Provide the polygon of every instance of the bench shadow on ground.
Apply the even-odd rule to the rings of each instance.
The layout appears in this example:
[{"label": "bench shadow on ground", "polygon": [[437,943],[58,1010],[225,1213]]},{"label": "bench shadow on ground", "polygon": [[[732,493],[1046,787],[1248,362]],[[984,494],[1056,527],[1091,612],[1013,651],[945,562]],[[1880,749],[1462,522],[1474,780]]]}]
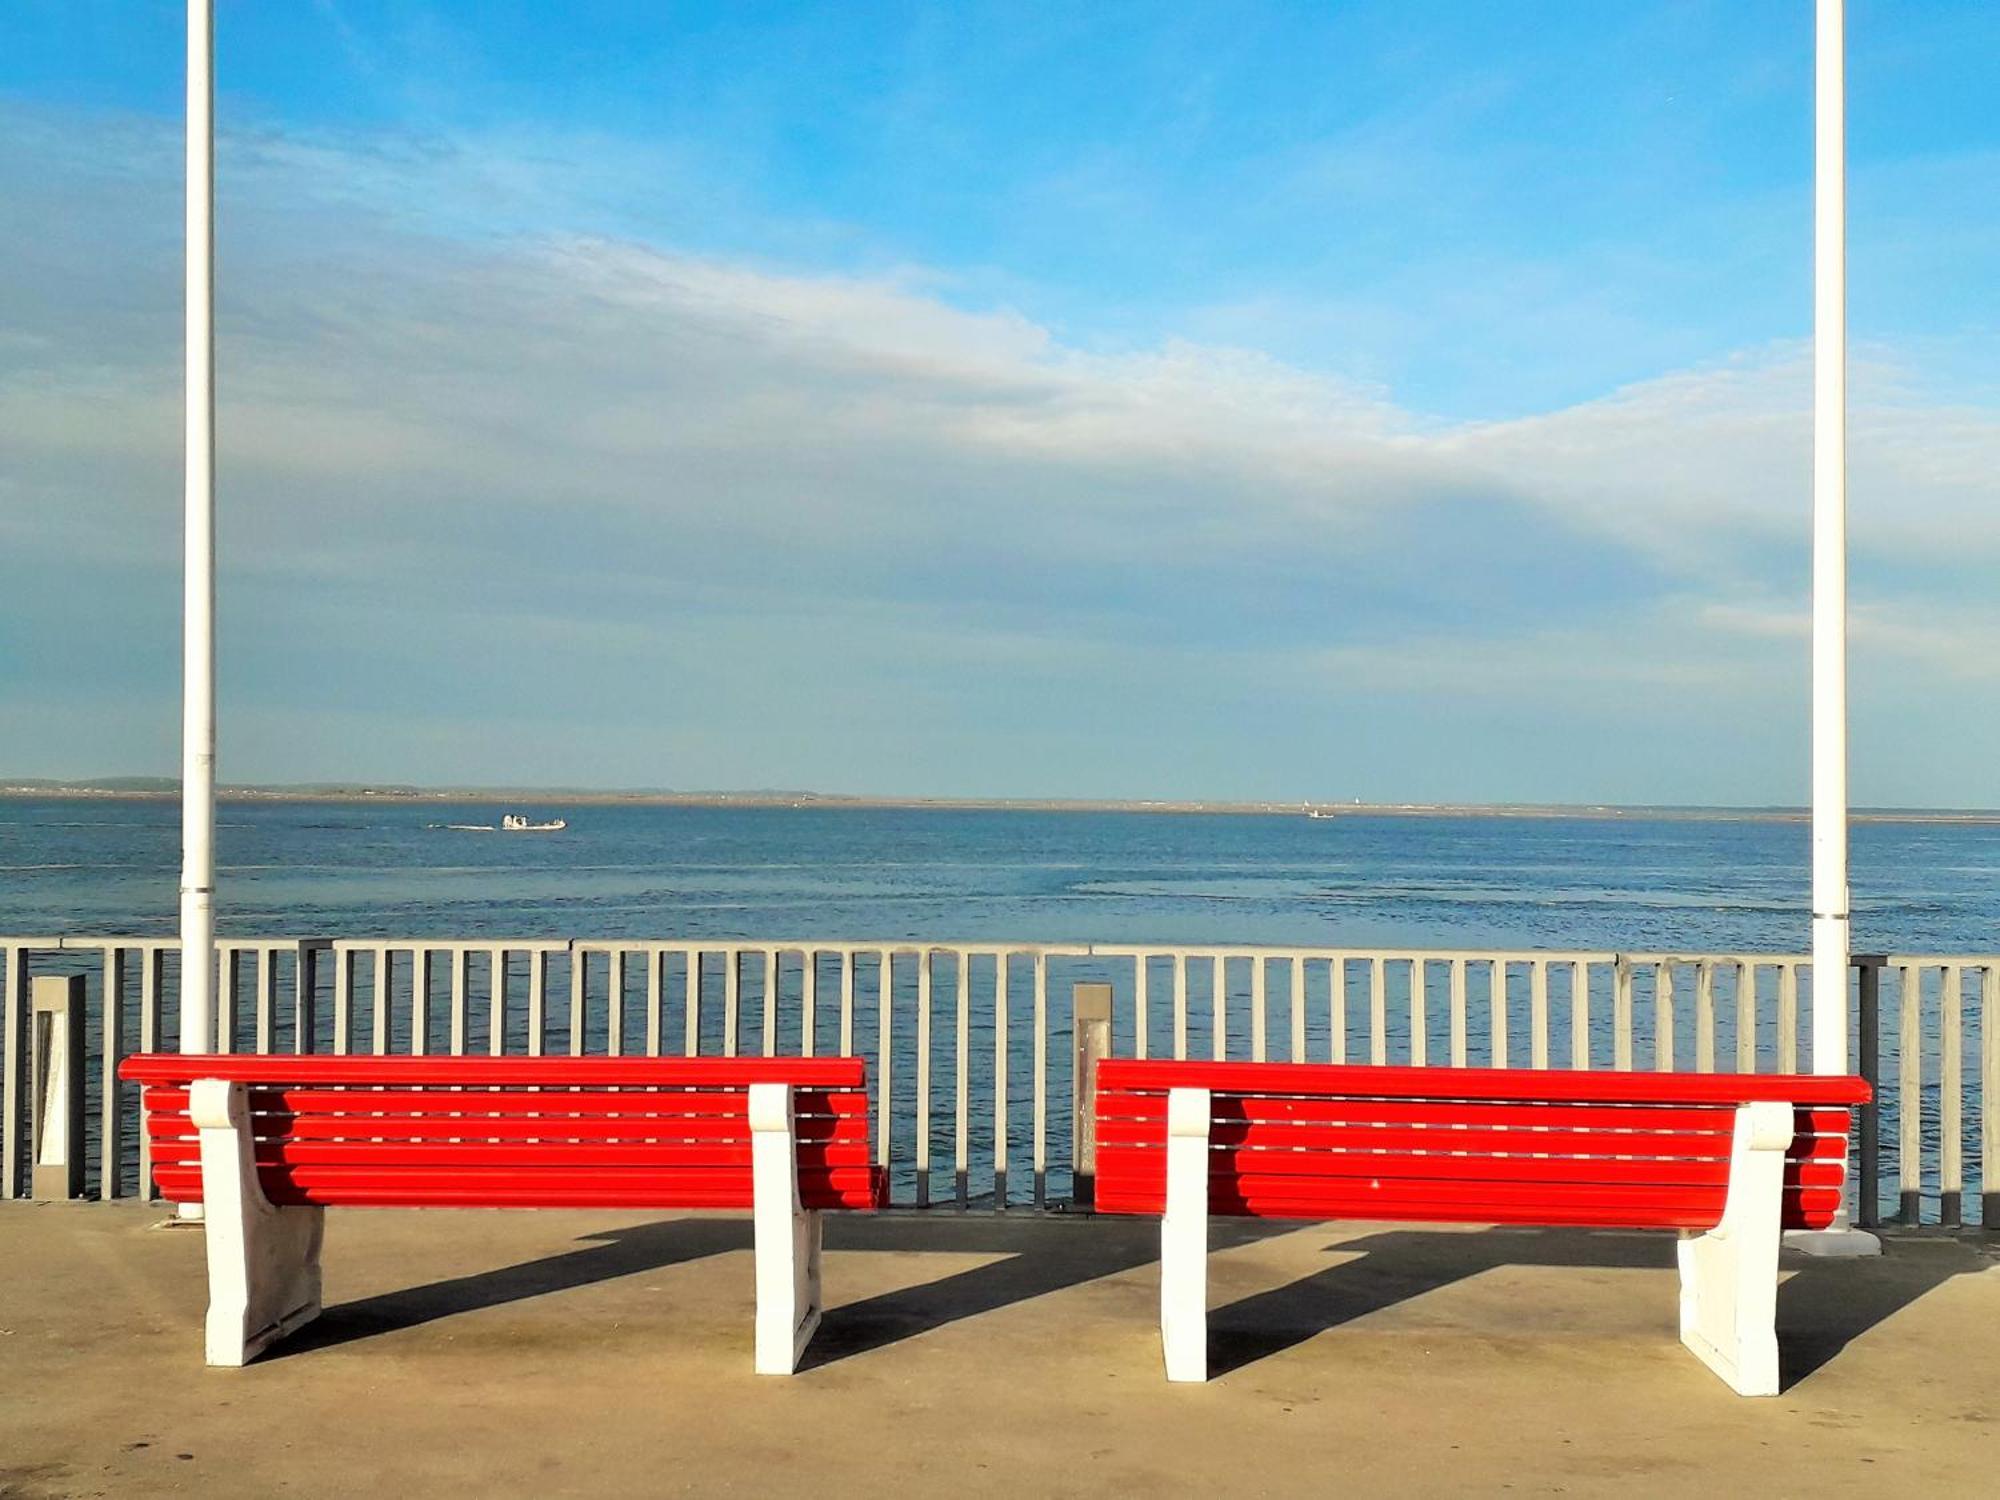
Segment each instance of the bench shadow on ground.
[{"label": "bench shadow on ground", "polygon": [[[1474,1232],[1391,1230],[1329,1244],[1342,1262],[1283,1286],[1210,1310],[1210,1376],[1222,1375],[1293,1347],[1322,1332],[1491,1270],[1512,1266],[1673,1270],[1676,1244],[1671,1234],[1497,1228]],[[1984,1270],[1992,1260],[1970,1245],[1948,1239],[1895,1243],[1880,1260],[1836,1260],[1786,1253],[1777,1311],[1782,1387],[1788,1391],[1836,1357],[1847,1345],[1956,1275]],[[1670,1328],[1678,1316],[1670,1291],[1661,1319]]]},{"label": "bench shadow on ground", "polygon": [[[748,1220],[681,1219],[621,1228],[586,1237],[576,1248],[533,1260],[418,1285],[326,1307],[320,1317],[264,1355],[266,1360],[290,1357],[493,1307],[509,1304],[751,1247]],[[329,1254],[339,1255],[337,1242],[329,1246]]]},{"label": "bench shadow on ground", "polygon": [[[869,1352],[965,1319],[1158,1261],[1157,1220],[935,1214],[830,1217],[826,1228],[829,1250],[991,1255],[979,1265],[830,1308],[801,1365],[806,1370]],[[1222,1375],[1293,1348],[1327,1330],[1507,1265],[1672,1270],[1675,1244],[1671,1235],[1554,1230],[1427,1231],[1398,1229],[1335,1241],[1326,1247],[1340,1262],[1275,1289],[1211,1308],[1210,1374]],[[322,1317],[265,1356],[281,1358],[725,1253],[749,1252],[752,1241],[748,1220],[685,1218],[610,1229],[554,1255],[329,1306]],[[1778,1313],[1783,1382],[1787,1390],[1832,1360],[1848,1344],[1954,1276],[1990,1267],[1991,1255],[1961,1241],[1927,1239],[1898,1241],[1880,1261],[1830,1261],[1788,1254]],[[1307,1227],[1285,1221],[1212,1220],[1211,1250],[1224,1250]],[[1671,1300],[1661,1317],[1671,1327]]]},{"label": "bench shadow on ground", "polygon": [[[833,1249],[997,1255],[996,1259],[941,1277],[829,1309],[802,1363],[805,1370],[882,1347],[969,1318],[1158,1261],[1158,1220],[1077,1216],[1070,1219],[967,1217],[847,1219],[829,1226],[828,1244]],[[1290,1226],[1247,1220],[1217,1221],[1211,1243],[1216,1249],[1247,1244],[1286,1232]]]},{"label": "bench shadow on ground", "polygon": [[[829,1308],[801,1366],[806,1370],[877,1349],[968,1318],[1156,1261],[1159,1233],[1156,1220],[932,1214],[828,1217],[826,1245],[833,1252],[879,1251],[918,1255],[937,1253],[999,1257],[945,1276]],[[687,1218],[604,1230],[557,1254],[329,1306],[318,1319],[267,1353],[266,1359],[292,1357],[448,1318],[727,1253],[752,1250],[749,1220]],[[1218,1250],[1289,1231],[1292,1226],[1246,1221],[1218,1221],[1212,1243]]]}]

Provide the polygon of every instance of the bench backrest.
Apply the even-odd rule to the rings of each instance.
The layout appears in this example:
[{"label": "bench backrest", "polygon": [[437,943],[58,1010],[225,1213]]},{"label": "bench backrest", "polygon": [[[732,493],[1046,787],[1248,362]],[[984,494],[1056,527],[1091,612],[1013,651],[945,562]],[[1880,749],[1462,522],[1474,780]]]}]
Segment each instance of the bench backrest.
[{"label": "bench backrest", "polygon": [[862,1209],[881,1206],[885,1179],[870,1163],[868,1098],[862,1059],[701,1059],[283,1056],[147,1054],[126,1059],[119,1076],[144,1084],[144,1109],[159,1191],[170,1201],[202,1200],[199,1143],[188,1113],[190,1084],[198,1078],[245,1083],[265,1196],[279,1204],[401,1206],[751,1208],[753,1191],[747,1090],[752,1083],[782,1083],[794,1088],[800,1198],[808,1209]]},{"label": "bench backrest", "polygon": [[1101,1212],[1159,1214],[1165,1199],[1167,1092],[1174,1087],[1211,1089],[1210,1211],[1224,1215],[1303,1219],[1360,1218],[1707,1230],[1720,1221],[1726,1196],[1736,1106],[1771,1100],[1794,1104],[1797,1132],[1786,1157],[1784,1226],[1824,1228],[1841,1202],[1849,1110],[1870,1096],[1860,1078],[1106,1060],[1098,1068],[1095,1204]]}]

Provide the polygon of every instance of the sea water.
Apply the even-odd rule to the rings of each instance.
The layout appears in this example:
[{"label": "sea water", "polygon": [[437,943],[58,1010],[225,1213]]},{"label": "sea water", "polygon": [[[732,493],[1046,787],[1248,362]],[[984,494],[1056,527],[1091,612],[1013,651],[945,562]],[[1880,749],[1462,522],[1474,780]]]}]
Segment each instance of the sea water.
[{"label": "sea water", "polygon": [[[217,905],[223,933],[334,936],[1080,942],[1803,952],[1808,943],[1808,831],[1803,821],[1731,816],[1305,816],[804,806],[472,805],[373,800],[225,802],[219,813]],[[179,809],[171,801],[40,799],[0,800],[0,934],[170,934],[176,917]],[[1858,951],[1989,952],[2000,946],[2000,826],[1983,822],[1864,822],[1853,829],[1854,944]],[[518,834],[451,829],[450,824],[495,823],[503,809],[568,820],[562,832]]]}]

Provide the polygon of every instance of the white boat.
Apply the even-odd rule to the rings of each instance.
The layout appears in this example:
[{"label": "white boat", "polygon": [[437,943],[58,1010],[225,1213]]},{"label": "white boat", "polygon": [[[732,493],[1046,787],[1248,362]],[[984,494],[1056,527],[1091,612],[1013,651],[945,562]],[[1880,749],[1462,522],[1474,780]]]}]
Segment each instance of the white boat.
[{"label": "white boat", "polygon": [[510,813],[503,816],[500,826],[501,831],[530,832],[560,831],[568,827],[565,818],[542,822],[533,822],[523,815]]}]

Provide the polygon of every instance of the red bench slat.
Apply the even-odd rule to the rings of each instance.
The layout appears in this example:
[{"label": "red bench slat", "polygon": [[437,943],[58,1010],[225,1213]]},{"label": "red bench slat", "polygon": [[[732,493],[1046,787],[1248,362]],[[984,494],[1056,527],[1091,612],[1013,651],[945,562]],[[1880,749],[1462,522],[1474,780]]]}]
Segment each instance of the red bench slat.
[{"label": "red bench slat", "polygon": [[1798,1132],[1786,1155],[1784,1211],[1788,1227],[1822,1227],[1841,1202],[1850,1107],[1868,1099],[1866,1083],[1853,1078],[1147,1061],[1124,1059],[1099,1064],[1096,1205],[1100,1211],[1156,1214],[1164,1211],[1167,1090],[1182,1086],[1211,1090],[1209,1203],[1216,1214],[1313,1219],[1345,1217],[1706,1229],[1718,1222],[1725,1203],[1736,1107],[1761,1100],[1793,1103]]},{"label": "red bench slat", "polygon": [[[1337,1151],[1405,1150],[1601,1156],[1667,1156],[1727,1160],[1729,1132],[1631,1132],[1560,1128],[1500,1129],[1439,1124],[1398,1126],[1354,1125],[1268,1127],[1242,1121],[1219,1121],[1212,1125],[1211,1144],[1219,1148],[1320,1150]],[[1113,1118],[1099,1122],[1099,1146],[1158,1146],[1163,1138],[1164,1122]],[[1822,1139],[1839,1144],[1845,1137],[1814,1134],[1802,1136],[1799,1151],[1816,1151]]]},{"label": "red bench slat", "polygon": [[[559,1089],[492,1091],[441,1085],[429,1088],[376,1089],[367,1087],[315,1088],[250,1087],[247,1098],[253,1115],[283,1112],[334,1115],[390,1113],[455,1114],[493,1114],[509,1118],[549,1114],[608,1117],[666,1118],[741,1113],[742,1088],[647,1090]],[[802,1115],[867,1113],[868,1097],[863,1091],[801,1088],[794,1095],[797,1112]],[[186,1112],[189,1101],[188,1089],[153,1086],[143,1091],[149,1109]]]},{"label": "red bench slat", "polygon": [[[445,1114],[300,1116],[252,1115],[253,1135],[302,1140],[386,1140],[695,1141],[749,1141],[748,1122],[739,1111],[733,1116],[615,1119],[548,1114],[533,1117],[463,1116]],[[866,1115],[798,1117],[795,1131],[801,1142],[867,1143],[870,1138]],[[183,1111],[178,1117],[152,1114],[147,1117],[147,1135],[156,1142],[194,1138],[194,1129]]]},{"label": "red bench slat", "polygon": [[1406,1067],[1330,1064],[1198,1062],[1109,1059],[1099,1064],[1099,1087],[1110,1092],[1163,1091],[1171,1087],[1205,1087],[1219,1092],[1266,1096],[1288,1094],[1486,1101],[1736,1104],[1761,1101],[1850,1106],[1868,1101],[1867,1083],[1850,1076],[1780,1075]]},{"label": "red bench slat", "polygon": [[[1426,1099],[1267,1097],[1222,1093],[1215,1099],[1216,1119],[1305,1124],[1413,1124],[1438,1120],[1441,1103],[1449,1102],[1451,1123],[1523,1129],[1558,1125],[1577,1128],[1638,1129],[1729,1132],[1733,1102],[1673,1106],[1517,1101],[1487,1102],[1444,1095]],[[1098,1118],[1165,1121],[1166,1101],[1164,1089],[1140,1093],[1108,1089],[1100,1082]],[[1826,1129],[1846,1131],[1847,1110],[1819,1108],[1806,1111]]]},{"label": "red bench slat", "polygon": [[[1211,1179],[1262,1178],[1405,1180],[1475,1183],[1500,1182],[1538,1182],[1576,1185],[1727,1186],[1729,1161],[1679,1158],[1629,1159],[1607,1157],[1305,1152],[1281,1153],[1221,1149],[1210,1152]],[[1141,1148],[1099,1147],[1099,1175],[1143,1172],[1162,1153]],[[1839,1162],[1788,1163],[1788,1181],[1838,1188],[1844,1176]],[[1299,1190],[1314,1191],[1311,1181],[1303,1181]]]},{"label": "red bench slat", "polygon": [[[1385,1194],[1317,1193],[1307,1196],[1264,1189],[1246,1190],[1239,1182],[1211,1184],[1210,1213],[1220,1216],[1309,1221],[1367,1219],[1417,1223],[1446,1222],[1509,1224],[1538,1227],[1708,1229],[1719,1223],[1726,1199],[1722,1189],[1711,1190],[1708,1197],[1689,1196],[1652,1204],[1643,1210],[1613,1204],[1601,1195],[1559,1203],[1510,1198],[1502,1202],[1460,1191],[1397,1199]],[[1824,1229],[1832,1223],[1843,1194],[1839,1190],[1816,1188],[1786,1190],[1781,1224],[1784,1229]],[[1158,1216],[1164,1209],[1164,1181],[1149,1189],[1141,1185],[1100,1190],[1095,1205],[1098,1212]]]},{"label": "red bench slat", "polygon": [[440,1078],[443,1086],[640,1087],[715,1089],[742,1089],[752,1083],[781,1082],[796,1088],[857,1089],[865,1086],[865,1062],[859,1058],[698,1058],[548,1057],[202,1054],[195,1061],[181,1054],[157,1053],[130,1056],[120,1065],[120,1077],[133,1082],[183,1084],[196,1077],[282,1085],[339,1084],[378,1086]]},{"label": "red bench slat", "polygon": [[[347,1207],[522,1207],[739,1209],[751,1208],[751,1190],[747,1168],[708,1172],[653,1169],[623,1173],[606,1168],[524,1175],[510,1168],[481,1177],[474,1169],[456,1168],[444,1173],[393,1173],[385,1169],[345,1169],[320,1167],[259,1174],[267,1196],[273,1203]],[[800,1171],[800,1200],[807,1209],[865,1210],[880,1207],[883,1180],[878,1168]],[[178,1166],[157,1176],[162,1194],[175,1202],[201,1202],[199,1168]]]},{"label": "red bench slat", "polygon": [[[1458,1222],[1553,1227],[1678,1229],[1711,1226],[1719,1220],[1725,1199],[1723,1189],[1648,1198],[1614,1199],[1599,1191],[1561,1200],[1529,1195],[1494,1196],[1451,1191],[1404,1194],[1388,1191],[1296,1196],[1238,1179],[1233,1185],[1212,1187],[1211,1212],[1215,1215],[1293,1220],[1368,1219],[1407,1222]],[[1782,1222],[1785,1228],[1823,1228],[1830,1223],[1842,1195],[1831,1189],[1806,1189],[1786,1192]],[[1164,1182],[1148,1191],[1100,1187],[1095,1205],[1100,1212],[1157,1215],[1163,1210]]]},{"label": "red bench slat", "polygon": [[[311,1164],[358,1164],[444,1166],[455,1164],[509,1165],[525,1168],[602,1165],[714,1167],[750,1167],[751,1143],[681,1142],[610,1143],[583,1142],[385,1141],[307,1141],[287,1139],[254,1142],[253,1157],[260,1167]],[[870,1159],[867,1143],[832,1146],[801,1144],[796,1154],[800,1166],[867,1166]],[[179,1140],[156,1155],[156,1162],[199,1162],[199,1143]]]},{"label": "red bench slat", "polygon": [[794,1059],[506,1058],[151,1054],[126,1059],[119,1075],[141,1082],[156,1183],[167,1198],[201,1202],[199,1135],[188,1116],[192,1081],[217,1077],[247,1085],[253,1156],[266,1197],[278,1204],[408,1206],[750,1208],[753,1196],[747,1090],[752,1083],[783,1083],[794,1088],[800,1197],[806,1208],[871,1209],[886,1200],[886,1175],[871,1163],[865,1063],[859,1058]]}]

